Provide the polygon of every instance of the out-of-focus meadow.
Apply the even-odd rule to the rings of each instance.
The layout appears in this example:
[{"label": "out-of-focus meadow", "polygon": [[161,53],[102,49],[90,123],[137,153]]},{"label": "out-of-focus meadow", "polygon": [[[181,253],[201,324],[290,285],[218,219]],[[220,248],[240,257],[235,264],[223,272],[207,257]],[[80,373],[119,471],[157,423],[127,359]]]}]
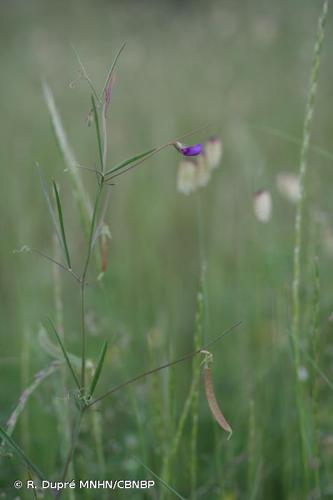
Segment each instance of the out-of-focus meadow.
[{"label": "out-of-focus meadow", "polygon": [[[1,169],[1,294],[0,417],[3,425],[35,373],[53,361],[40,341],[40,321],[56,315],[53,266],[33,254],[13,254],[13,250],[26,244],[53,255],[52,228],[34,164],[39,162],[49,183],[54,176],[61,187],[68,238],[74,262],[81,264],[86,251],[79,216],[62,157],[55,141],[41,85],[44,78],[51,87],[71,145],[80,164],[92,165],[98,161],[94,129],[84,122],[90,105],[90,90],[85,81],[69,86],[77,77],[78,64],[71,43],[75,47],[98,88],[102,87],[111,62],[122,41],[128,42],[119,62],[109,115],[110,164],[213,121],[212,126],[192,136],[195,143],[217,134],[224,144],[224,157],[210,184],[200,191],[203,220],[204,246],[207,260],[204,341],[209,341],[241,319],[242,325],[210,349],[214,355],[212,370],[217,399],[234,432],[230,441],[212,418],[200,386],[196,499],[304,499],[290,340],[292,263],[295,209],[276,189],[276,176],[285,170],[297,175],[305,104],[320,2],[304,1],[209,1],[205,2],[27,1],[2,1],[0,21]],[[108,220],[112,234],[103,286],[89,285],[87,295],[88,358],[95,360],[105,338],[110,342],[98,392],[192,350],[200,272],[197,195],[185,196],[175,190],[179,155],[169,148],[131,173],[119,178],[112,188]],[[301,336],[310,334],[315,300],[315,256],[318,260],[320,278],[318,368],[333,380],[332,310],[333,222],[331,184],[333,180],[332,116],[332,16],[328,18],[311,142],[332,155],[310,150],[302,257],[301,310]],[[99,426],[105,463],[104,479],[152,477],[135,459],[135,456],[161,477],[165,445],[171,440],[191,382],[192,362],[187,360],[170,371],[172,391],[166,371],[130,386],[102,402],[94,423]],[[12,436],[51,479],[61,472],[63,432],[55,407],[66,395],[56,373],[43,382],[29,400]],[[304,383],[308,395],[316,373],[318,386],[317,427],[320,463],[314,459],[309,470],[320,470],[319,484],[324,499],[333,495],[333,462],[332,389],[305,356],[302,362],[310,377]],[[80,309],[78,288],[65,273],[60,282],[63,305],[63,322],[68,350],[80,355]],[[168,483],[186,498],[190,498],[191,420],[189,415],[176,455],[172,458]],[[96,457],[96,442],[91,436],[89,418],[84,425],[75,461],[77,478],[101,478],[101,456]],[[3,498],[14,498],[13,480],[26,474],[15,458],[3,457],[0,474]],[[253,193],[262,188],[272,191],[273,213],[268,224],[260,224],[253,214]],[[147,492],[119,492],[117,498],[149,498]],[[153,499],[164,489],[165,498],[176,497],[156,480]],[[91,190],[95,176],[80,169],[81,178]],[[81,498],[102,498],[92,491],[76,494]],[[20,498],[32,498],[22,491]]]}]

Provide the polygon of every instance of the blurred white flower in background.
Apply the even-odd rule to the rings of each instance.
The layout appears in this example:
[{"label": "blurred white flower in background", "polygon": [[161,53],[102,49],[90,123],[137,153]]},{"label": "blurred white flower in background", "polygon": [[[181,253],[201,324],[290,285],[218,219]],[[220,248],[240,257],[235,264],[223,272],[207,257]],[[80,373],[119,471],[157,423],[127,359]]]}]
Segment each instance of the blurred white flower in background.
[{"label": "blurred white flower in background", "polygon": [[300,196],[300,185],[298,177],[294,174],[287,172],[282,172],[276,176],[276,182],[277,188],[281,195],[285,197],[289,202],[295,203],[299,200]]},{"label": "blurred white flower in background", "polygon": [[309,374],[307,368],[304,366],[300,366],[298,370],[298,379],[303,382],[307,381],[309,377]]},{"label": "blurred white flower in background", "polygon": [[217,137],[211,137],[207,142],[204,147],[204,156],[209,167],[213,169],[217,168],[219,165],[223,155],[223,148],[221,140]]},{"label": "blurred white flower in background", "polygon": [[203,156],[199,156],[197,160],[196,165],[196,179],[197,187],[206,187],[211,177],[211,172],[212,170],[206,159],[207,158]]},{"label": "blurred white flower in background", "polygon": [[333,256],[333,232],[331,222],[331,217],[324,211],[317,208],[311,208],[311,216],[314,222],[318,225],[319,231],[320,242],[324,251],[326,255],[332,258]]},{"label": "blurred white flower in background", "polygon": [[177,179],[177,189],[181,194],[189,195],[198,189],[207,186],[212,174],[213,170],[217,168],[221,161],[223,153],[223,148],[220,138],[214,137],[207,141],[203,148],[202,153],[195,157],[187,158],[182,158],[179,164]]},{"label": "blurred white flower in background", "polygon": [[187,195],[191,194],[196,188],[196,166],[193,160],[184,160],[186,159],[180,161],[178,172],[177,181],[177,188],[180,193]]},{"label": "blurred white flower in background", "polygon": [[253,203],[254,213],[258,221],[262,223],[266,223],[270,221],[272,210],[272,200],[270,192],[267,190],[263,189],[256,192],[254,196]]}]

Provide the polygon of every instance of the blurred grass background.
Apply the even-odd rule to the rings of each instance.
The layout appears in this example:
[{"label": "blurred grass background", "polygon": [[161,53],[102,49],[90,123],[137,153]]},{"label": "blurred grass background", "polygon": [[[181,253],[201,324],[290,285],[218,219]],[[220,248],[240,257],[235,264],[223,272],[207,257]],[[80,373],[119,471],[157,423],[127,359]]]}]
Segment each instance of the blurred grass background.
[{"label": "blurred grass background", "polygon": [[[110,115],[110,164],[209,122],[218,121],[209,129],[195,135],[195,141],[219,135],[225,145],[222,166],[202,195],[208,268],[207,287],[209,310],[206,340],[212,338],[238,320],[244,321],[238,331],[214,347],[213,375],[222,409],[235,430],[231,442],[227,442],[209,414],[204,398],[200,399],[199,442],[199,498],[249,498],[254,485],[249,478],[249,426],[251,411],[256,423],[254,462],[258,487],[253,498],[301,498],[298,487],[297,423],[289,348],[291,267],[294,232],[294,208],[275,191],[276,174],[286,169],[297,174],[300,147],[270,133],[264,127],[272,127],[300,139],[319,5],[310,1],[193,2],[39,1],[3,1],[1,5],[0,32],[1,144],[1,302],[1,421],[6,421],[22,390],[21,356],[24,332],[30,332],[31,357],[28,378],[49,362],[36,340],[41,317],[54,315],[52,267],[33,255],[13,255],[12,250],[27,244],[52,254],[52,232],[34,166],[36,161],[60,183],[73,256],[81,263],[85,246],[64,165],[53,136],[41,88],[42,77],[50,84],[78,162],[90,166],[97,158],[94,132],[84,124],[89,105],[89,90],[83,81],[70,89],[69,82],[77,78],[77,63],[71,44],[75,46],[96,84],[101,88],[114,53],[125,39],[128,43],[118,68]],[[112,192],[109,220],[112,233],[104,292],[93,286],[88,292],[89,356],[95,358],[105,337],[110,340],[107,366],[100,390],[192,349],[196,299],[200,273],[195,197],[186,197],[176,193],[177,154],[168,149],[134,172],[119,179]],[[128,477],[139,472],[133,456],[139,457],[158,473],[161,453],[151,379],[104,402],[100,409],[108,475]],[[306,226],[305,279],[302,285],[303,335],[308,332],[314,286],[313,257],[318,254],[321,280],[320,305],[320,366],[332,378],[332,328],[329,318],[332,311],[332,258],[308,216]],[[57,424],[50,394],[52,383],[48,381],[28,404],[29,451],[51,477],[59,467]],[[331,111],[332,87],[332,21],[328,19],[312,142],[330,151],[333,120]],[[332,161],[311,152],[308,181],[309,203],[332,219]],[[327,498],[333,495],[332,460],[331,392],[321,381],[319,405],[323,489]],[[79,299],[76,288],[66,275],[62,278],[66,335],[71,352],[79,352]],[[268,225],[259,225],[252,212],[252,194],[263,187],[273,191],[273,217]],[[172,476],[172,485],[187,497],[188,438],[185,434]],[[78,468],[86,478],[97,476],[94,453],[86,428],[86,439],[78,454]],[[173,370],[176,378],[176,409],[182,406],[190,380],[190,362]],[[4,495],[20,470],[15,461],[5,460],[1,472]],[[167,375],[159,375],[157,381],[162,395]],[[90,174],[81,172],[88,186],[93,184]],[[144,431],[143,444],[138,427],[139,419]],[[17,441],[22,442],[22,430],[16,430]]]}]

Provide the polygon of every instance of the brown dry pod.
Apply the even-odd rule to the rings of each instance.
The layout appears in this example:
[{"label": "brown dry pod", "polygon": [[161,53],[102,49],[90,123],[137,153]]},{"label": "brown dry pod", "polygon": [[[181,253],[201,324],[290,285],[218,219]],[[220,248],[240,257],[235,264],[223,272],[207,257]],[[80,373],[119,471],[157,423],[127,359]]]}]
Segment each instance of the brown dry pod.
[{"label": "brown dry pod", "polygon": [[218,423],[225,431],[229,433],[229,438],[231,437],[232,431],[231,427],[225,418],[221,411],[215,396],[212,380],[211,370],[210,367],[206,366],[203,371],[204,383],[205,392],[209,407],[213,416]]}]

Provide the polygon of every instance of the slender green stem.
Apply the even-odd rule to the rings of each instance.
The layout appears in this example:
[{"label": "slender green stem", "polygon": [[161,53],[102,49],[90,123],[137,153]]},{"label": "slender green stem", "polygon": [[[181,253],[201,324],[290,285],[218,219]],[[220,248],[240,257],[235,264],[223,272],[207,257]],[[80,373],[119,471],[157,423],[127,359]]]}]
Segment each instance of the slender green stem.
[{"label": "slender green stem", "polygon": [[101,181],[98,188],[91,222],[89,238],[87,254],[82,274],[81,281],[81,364],[81,385],[84,390],[85,384],[85,378],[86,356],[86,338],[85,315],[85,299],[86,277],[90,261],[94,238],[93,238],[95,229],[98,209],[102,193],[103,185],[103,181]]},{"label": "slender green stem", "polygon": [[87,405],[87,407],[90,407],[114,393],[123,388],[143,378],[159,371],[170,367],[186,360],[198,354],[203,350],[207,350],[211,346],[220,340],[224,337],[229,334],[243,322],[239,321],[228,329],[220,335],[205,345],[196,350],[186,354],[176,360],[162,365],[158,367],[145,372],[138,375],[131,379],[112,388],[105,393],[94,400]]},{"label": "slender green stem", "polygon": [[[85,409],[85,407],[82,407],[79,412],[77,418],[76,422],[75,422],[72,434],[72,440],[71,444],[64,467],[62,475],[61,481],[65,481],[67,475],[68,469],[73,457],[78,442],[81,426],[81,424]],[[60,495],[61,490],[59,490],[57,497],[61,496]]]},{"label": "slender green stem", "polygon": [[[197,445],[198,433],[199,411],[199,391],[200,369],[200,359],[196,358],[193,358],[192,371],[192,378],[194,385],[191,404],[191,428],[190,457],[190,476],[191,496],[192,500],[196,498],[197,478]],[[194,337],[194,344],[195,350],[199,348],[203,341],[203,327],[205,307],[204,287],[205,273],[204,258],[202,253],[202,267],[200,281],[200,286],[197,297],[197,306]]]},{"label": "slender green stem", "polygon": [[[318,376],[314,368],[312,370],[311,400],[313,436],[312,439],[312,446],[314,482],[316,493],[318,499],[322,498],[320,479],[320,451],[318,417]],[[311,345],[312,355],[315,362],[318,366],[319,357],[318,352],[318,342],[319,326],[318,322],[319,316],[320,281],[318,259],[315,257],[314,268],[314,286],[313,309],[312,323],[311,340]]]},{"label": "slender green stem", "polygon": [[85,283],[86,282],[82,281],[80,290],[81,292],[81,388],[84,389],[85,385],[85,377],[86,357],[86,339],[85,316]]}]

